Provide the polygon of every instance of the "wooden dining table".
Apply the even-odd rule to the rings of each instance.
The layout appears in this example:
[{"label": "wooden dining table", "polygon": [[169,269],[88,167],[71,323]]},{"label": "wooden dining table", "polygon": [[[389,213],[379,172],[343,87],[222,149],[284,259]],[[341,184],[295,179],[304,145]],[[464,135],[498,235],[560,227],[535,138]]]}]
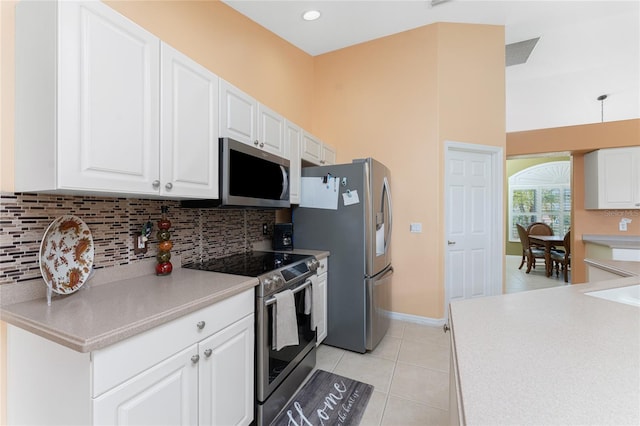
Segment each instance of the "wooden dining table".
[{"label": "wooden dining table", "polygon": [[554,235],[537,235],[529,234],[529,240],[530,244],[535,245],[544,246],[545,263],[546,275],[548,277],[552,275],[553,271],[553,266],[551,260],[551,251],[552,247],[564,246],[564,236]]}]

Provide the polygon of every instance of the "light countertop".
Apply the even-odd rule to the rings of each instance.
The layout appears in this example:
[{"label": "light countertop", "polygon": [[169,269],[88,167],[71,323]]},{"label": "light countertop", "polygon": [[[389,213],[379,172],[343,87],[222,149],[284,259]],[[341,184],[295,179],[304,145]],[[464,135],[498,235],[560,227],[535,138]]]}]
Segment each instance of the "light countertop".
[{"label": "light countertop", "polygon": [[639,284],[640,277],[636,276],[595,283],[580,284],[453,302],[450,309],[464,419],[468,425],[521,425],[594,424],[605,425],[640,424],[640,308],[585,295],[585,292]]},{"label": "light countertop", "polygon": [[[254,287],[259,283],[256,278],[179,268],[175,268],[170,275],[160,277],[149,272],[154,271],[155,259],[134,265],[96,270],[96,275],[75,293],[53,297],[51,306],[47,306],[44,281],[40,279],[25,283],[3,285],[0,292],[4,304],[0,308],[0,319],[80,352],[88,352],[99,349],[220,301]],[[295,249],[294,253],[315,255],[319,259],[327,257],[330,252],[324,251]],[[175,264],[180,264],[180,259],[177,255]]]},{"label": "light countertop", "polygon": [[255,278],[178,268],[166,276],[146,275],[95,286],[85,286],[70,295],[52,298],[51,306],[47,306],[46,299],[41,298],[3,306],[0,310],[2,320],[80,352],[87,352],[102,348],[227,298],[256,286],[259,281]]},{"label": "light countertop", "polygon": [[640,262],[632,261],[609,260],[603,259],[585,258],[584,260],[587,265],[590,265],[621,276],[623,277],[636,276],[640,275]]},{"label": "light countertop", "polygon": [[640,236],[606,235],[588,235],[586,234],[582,236],[583,243],[589,243],[603,246],[614,249],[640,249]]}]

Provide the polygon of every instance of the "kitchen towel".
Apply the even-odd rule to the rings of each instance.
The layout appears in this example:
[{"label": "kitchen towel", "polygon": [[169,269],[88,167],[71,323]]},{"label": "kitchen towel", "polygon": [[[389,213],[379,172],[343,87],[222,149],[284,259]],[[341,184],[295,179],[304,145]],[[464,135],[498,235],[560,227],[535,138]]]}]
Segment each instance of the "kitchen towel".
[{"label": "kitchen towel", "polygon": [[308,278],[311,282],[311,284],[305,291],[305,315],[311,315],[311,328],[316,329],[318,325],[318,322],[321,317],[321,308],[322,310],[320,290],[318,286],[318,279],[317,275],[313,275]]},{"label": "kitchen towel", "polygon": [[272,335],[272,349],[278,351],[287,346],[295,345],[299,344],[297,320],[294,296],[292,290],[285,290],[274,295],[276,301],[273,306],[274,316]]}]

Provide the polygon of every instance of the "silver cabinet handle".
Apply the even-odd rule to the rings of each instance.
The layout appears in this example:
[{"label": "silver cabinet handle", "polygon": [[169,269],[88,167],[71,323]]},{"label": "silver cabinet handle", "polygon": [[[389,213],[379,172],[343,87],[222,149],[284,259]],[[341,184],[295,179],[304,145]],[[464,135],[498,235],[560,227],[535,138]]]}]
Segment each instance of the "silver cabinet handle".
[{"label": "silver cabinet handle", "polygon": [[198,362],[200,358],[198,354],[194,355],[191,358],[192,363],[194,364],[198,363]]},{"label": "silver cabinet handle", "polygon": [[160,181],[158,180],[154,180],[152,183],[153,188],[158,188],[160,185]]},{"label": "silver cabinet handle", "polygon": [[260,143],[259,145],[262,149],[264,147],[264,143]]},{"label": "silver cabinet handle", "polygon": [[457,242],[453,241],[448,240],[447,243],[449,245],[455,245],[456,243]]},{"label": "silver cabinet handle", "polygon": [[205,321],[199,321],[197,324],[197,328],[201,330],[205,327],[206,324]]},{"label": "silver cabinet handle", "polygon": [[206,349],[204,352],[205,357],[208,358],[210,357],[212,353],[212,349]]},{"label": "silver cabinet handle", "polygon": [[254,143],[255,146],[258,146],[259,145],[259,141],[257,140],[255,140]]},{"label": "silver cabinet handle", "polygon": [[172,183],[171,184],[170,182],[166,184],[165,187],[167,190],[171,190],[173,186]]},{"label": "silver cabinet handle", "polygon": [[446,333],[450,330],[450,326],[449,328],[448,323],[445,323],[443,326],[443,332]]}]

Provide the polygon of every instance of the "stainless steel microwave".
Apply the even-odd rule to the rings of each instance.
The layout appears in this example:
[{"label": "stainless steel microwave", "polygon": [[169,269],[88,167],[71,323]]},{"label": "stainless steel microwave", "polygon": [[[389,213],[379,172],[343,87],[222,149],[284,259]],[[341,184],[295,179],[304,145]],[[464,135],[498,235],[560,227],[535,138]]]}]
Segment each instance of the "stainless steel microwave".
[{"label": "stainless steel microwave", "polygon": [[235,207],[270,208],[290,208],[289,183],[289,160],[285,159],[230,138],[219,138],[219,199],[205,200],[183,200],[182,207],[224,207],[231,208]]}]

